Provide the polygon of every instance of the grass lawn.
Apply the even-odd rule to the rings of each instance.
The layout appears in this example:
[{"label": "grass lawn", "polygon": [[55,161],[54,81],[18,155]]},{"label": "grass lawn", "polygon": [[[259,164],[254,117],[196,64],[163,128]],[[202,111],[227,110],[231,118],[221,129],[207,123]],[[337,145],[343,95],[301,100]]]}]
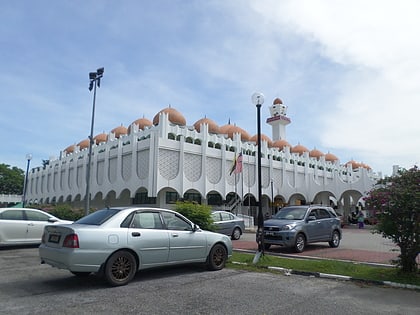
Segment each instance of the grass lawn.
[{"label": "grass lawn", "polygon": [[257,264],[253,264],[254,254],[233,252],[233,255],[228,264],[229,268],[250,270],[255,271],[276,272],[265,267],[279,267],[301,272],[314,272],[347,276],[357,279],[373,281],[388,281],[403,284],[408,284],[420,286],[420,273],[414,274],[401,274],[397,268],[381,267],[363,264],[330,260],[294,259],[268,255],[261,256]]}]

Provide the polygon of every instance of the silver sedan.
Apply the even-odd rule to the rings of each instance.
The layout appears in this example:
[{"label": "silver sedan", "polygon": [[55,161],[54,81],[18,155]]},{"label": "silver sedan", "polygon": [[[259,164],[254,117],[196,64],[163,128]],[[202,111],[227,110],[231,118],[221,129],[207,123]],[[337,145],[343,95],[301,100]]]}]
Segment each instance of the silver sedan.
[{"label": "silver sedan", "polygon": [[216,227],[216,232],[224,234],[230,236],[234,240],[239,240],[241,236],[245,230],[245,224],[244,220],[229,212],[225,211],[213,211],[212,216],[213,222]]},{"label": "silver sedan", "polygon": [[41,210],[29,208],[0,208],[0,246],[9,245],[18,245],[37,244],[41,243],[41,239],[45,225],[64,223],[72,223],[72,221],[62,220],[48,213]]},{"label": "silver sedan", "polygon": [[102,274],[111,286],[125,285],[132,280],[138,270],[161,266],[190,263],[204,263],[209,270],[220,270],[224,267],[228,259],[232,254],[232,243],[229,237],[221,234],[201,230],[198,226],[177,212],[165,209],[128,207],[126,208],[110,208],[99,210],[84,217],[70,225],[46,226],[44,233],[42,243],[39,248],[39,255],[42,263],[46,263],[54,267],[68,270],[77,276],[85,276],[93,273]]}]

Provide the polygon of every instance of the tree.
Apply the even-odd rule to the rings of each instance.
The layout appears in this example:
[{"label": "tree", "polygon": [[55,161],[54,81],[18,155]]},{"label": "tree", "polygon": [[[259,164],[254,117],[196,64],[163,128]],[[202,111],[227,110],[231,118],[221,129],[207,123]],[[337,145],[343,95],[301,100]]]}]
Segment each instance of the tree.
[{"label": "tree", "polygon": [[385,237],[391,239],[400,249],[399,261],[397,263],[403,272],[418,272],[416,258],[420,251],[420,170],[415,166],[408,170],[401,169],[398,174],[391,177],[387,177],[378,182],[377,187],[371,190],[365,199],[367,207],[378,211],[378,223],[375,228],[374,232],[381,234]]},{"label": "tree", "polygon": [[178,201],[176,204],[175,210],[183,215],[194,223],[198,225],[201,229],[206,230],[214,231],[215,229],[211,215],[211,207],[206,205],[201,205],[197,203],[193,202],[185,202]]},{"label": "tree", "polygon": [[24,171],[16,167],[11,167],[6,164],[0,164],[0,194],[23,194],[24,178]]}]

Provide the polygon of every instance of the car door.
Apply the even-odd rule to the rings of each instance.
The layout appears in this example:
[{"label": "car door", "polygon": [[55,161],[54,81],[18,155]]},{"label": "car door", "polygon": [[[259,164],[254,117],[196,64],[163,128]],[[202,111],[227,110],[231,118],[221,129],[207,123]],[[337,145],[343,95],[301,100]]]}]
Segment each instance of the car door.
[{"label": "car door", "polygon": [[28,242],[40,242],[42,237],[43,231],[45,226],[52,223],[48,222],[49,216],[43,213],[37,211],[31,210],[25,210],[24,213],[26,219],[27,225],[27,233],[26,238]]},{"label": "car door", "polygon": [[[318,209],[312,209],[308,215],[306,219],[306,229],[308,240],[308,242],[313,242],[318,241],[321,237],[321,230],[320,232],[321,223],[319,219],[318,218]],[[308,221],[309,217],[315,217],[315,220],[309,220]]]},{"label": "car door", "polygon": [[214,213],[212,216],[217,232],[220,233],[227,235],[231,235],[233,230],[234,222],[232,221],[233,217],[229,213],[219,212],[218,213]]},{"label": "car door", "polygon": [[168,262],[169,246],[169,233],[164,227],[161,220],[160,213],[157,211],[144,211],[140,212],[136,212],[128,229],[127,239],[129,246],[135,249],[140,258],[140,267],[166,264]]},{"label": "car door", "polygon": [[169,235],[169,242],[170,246],[168,263],[203,261],[206,257],[206,236],[200,231],[194,231],[191,224],[175,214],[176,213],[165,212],[163,215],[166,227],[167,227]]},{"label": "car door", "polygon": [[318,212],[318,217],[320,222],[319,227],[319,231],[320,239],[325,241],[326,240],[330,240],[332,233],[332,228],[334,224],[335,218],[333,218],[329,212],[325,209],[319,208],[317,214]]},{"label": "car door", "polygon": [[24,218],[23,210],[16,210],[7,210],[3,211],[0,215],[0,242],[7,244],[8,243],[22,243],[26,241],[27,227],[27,223]]}]

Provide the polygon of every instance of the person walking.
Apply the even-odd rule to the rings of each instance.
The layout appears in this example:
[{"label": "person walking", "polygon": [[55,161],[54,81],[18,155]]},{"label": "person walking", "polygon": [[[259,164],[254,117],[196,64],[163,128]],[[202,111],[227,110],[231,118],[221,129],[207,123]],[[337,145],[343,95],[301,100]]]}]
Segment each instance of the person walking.
[{"label": "person walking", "polygon": [[358,218],[357,217],[358,225],[359,229],[363,229],[364,227],[364,215],[362,211],[359,211]]}]

